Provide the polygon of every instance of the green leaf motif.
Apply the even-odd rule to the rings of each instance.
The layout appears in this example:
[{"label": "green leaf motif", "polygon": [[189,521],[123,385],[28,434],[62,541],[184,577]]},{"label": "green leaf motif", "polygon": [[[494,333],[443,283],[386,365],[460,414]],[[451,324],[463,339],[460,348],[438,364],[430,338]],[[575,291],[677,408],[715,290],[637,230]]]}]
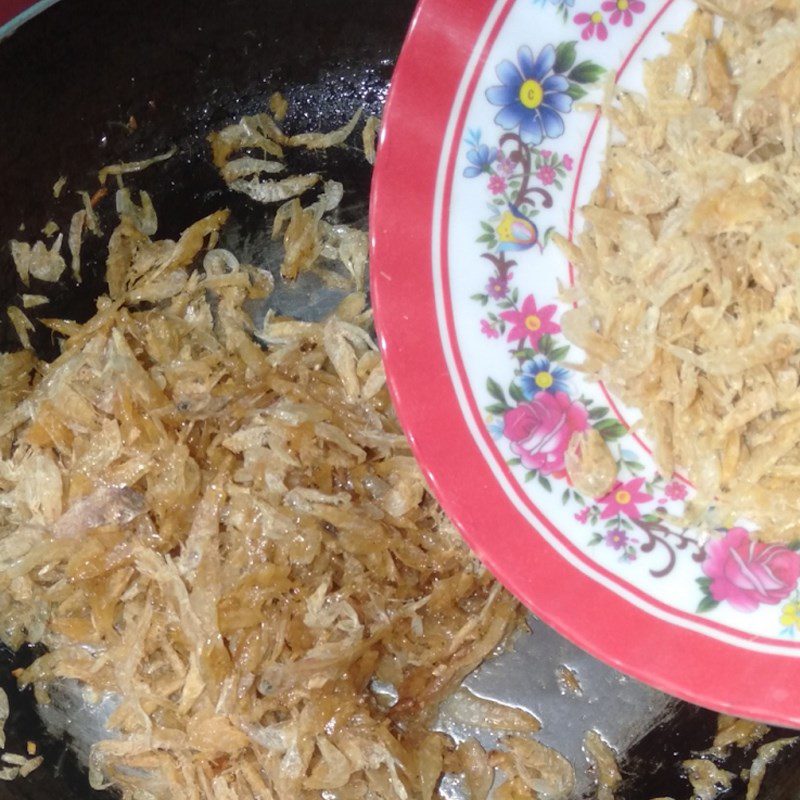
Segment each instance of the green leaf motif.
[{"label": "green leaf motif", "polygon": [[714,600],[711,594],[704,596],[698,605],[696,611],[697,614],[702,614],[707,613],[715,609],[719,605],[719,601]]},{"label": "green leaf motif", "polygon": [[551,351],[553,346],[552,337],[548,334],[543,334],[540,338],[538,344],[538,349],[539,353],[549,357]]},{"label": "green leaf motif", "polygon": [[547,491],[551,493],[552,487],[550,481],[545,477],[539,474],[538,479],[539,484]]},{"label": "green leaf motif", "polygon": [[537,473],[538,474],[536,470],[530,470],[525,474],[524,479],[525,482],[528,482],[533,479],[537,477]]},{"label": "green leaf motif", "polygon": [[589,415],[590,419],[595,420],[600,419],[606,416],[609,412],[608,408],[600,406],[599,407],[593,408],[589,411]]},{"label": "green leaf motif", "polygon": [[586,90],[582,88],[579,84],[575,83],[571,83],[567,90],[566,89],[566,94],[571,97],[574,101],[578,101],[585,97],[587,94]]},{"label": "green leaf motif", "polygon": [[661,521],[660,517],[654,514],[646,514],[642,516],[642,521],[646,523],[652,524],[656,524]]},{"label": "green leaf motif", "polygon": [[503,403],[497,403],[486,406],[485,409],[488,413],[500,415],[504,414],[508,410],[508,406]]},{"label": "green leaf motif", "polygon": [[581,84],[589,84],[597,82],[605,71],[603,67],[591,61],[584,61],[574,67],[567,76],[569,80]]},{"label": "green leaf motif", "polygon": [[589,541],[589,546],[594,546],[601,543],[603,541],[603,537],[599,534],[596,533],[592,535]]},{"label": "green leaf motif", "polygon": [[506,400],[504,392],[498,383],[491,378],[487,378],[487,390],[491,396],[506,405]]},{"label": "green leaf motif", "polygon": [[568,354],[570,349],[570,345],[566,345],[556,348],[551,351],[550,357],[552,361],[560,361],[564,359]]},{"label": "green leaf motif", "polygon": [[627,434],[627,429],[615,419],[602,419],[593,426],[598,430],[606,441],[614,441],[623,437]]},{"label": "green leaf motif", "polygon": [[556,48],[556,59],[553,68],[554,73],[563,73],[569,70],[575,62],[577,56],[576,41],[560,43]]},{"label": "green leaf motif", "polygon": [[710,591],[711,578],[704,576],[696,579],[696,583],[697,583],[700,589],[704,594],[708,594]]},{"label": "green leaf motif", "polygon": [[525,402],[526,399],[520,387],[516,383],[512,383],[509,387],[509,393],[510,397],[518,403]]},{"label": "green leaf motif", "polygon": [[566,505],[569,500],[570,496],[570,490],[566,489],[562,495],[562,505]]}]

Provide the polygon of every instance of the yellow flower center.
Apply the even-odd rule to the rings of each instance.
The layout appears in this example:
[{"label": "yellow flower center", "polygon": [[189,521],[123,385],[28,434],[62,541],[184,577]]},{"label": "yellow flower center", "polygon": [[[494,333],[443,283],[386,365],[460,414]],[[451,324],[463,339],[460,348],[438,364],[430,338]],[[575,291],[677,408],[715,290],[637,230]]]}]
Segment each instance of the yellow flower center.
[{"label": "yellow flower center", "polygon": [[[535,109],[540,105],[543,99],[543,89],[540,83],[532,79],[527,79],[521,86],[519,92],[519,98],[522,105],[529,109]],[[626,0],[618,0],[623,3]]]},{"label": "yellow flower center", "polygon": [[619,490],[615,495],[616,502],[620,505],[626,505],[631,502],[631,496],[629,492],[625,490]]},{"label": "yellow flower center", "polygon": [[780,623],[785,626],[796,626],[800,627],[800,608],[796,602],[790,602],[783,607],[780,619]]},{"label": "yellow flower center", "polygon": [[527,329],[534,332],[540,329],[541,325],[541,321],[539,317],[535,315],[530,315],[525,318],[524,324]]},{"label": "yellow flower center", "polygon": [[551,387],[553,383],[553,378],[550,373],[545,371],[541,371],[536,375],[534,379],[537,386],[542,389],[547,389]]},{"label": "yellow flower center", "polygon": [[622,11],[627,10],[629,6],[629,0],[617,0],[617,8]]},{"label": "yellow flower center", "polygon": [[[595,11],[590,18],[592,23],[597,24],[601,23],[603,19],[602,13],[599,11]],[[622,0],[623,3],[626,0]]]}]

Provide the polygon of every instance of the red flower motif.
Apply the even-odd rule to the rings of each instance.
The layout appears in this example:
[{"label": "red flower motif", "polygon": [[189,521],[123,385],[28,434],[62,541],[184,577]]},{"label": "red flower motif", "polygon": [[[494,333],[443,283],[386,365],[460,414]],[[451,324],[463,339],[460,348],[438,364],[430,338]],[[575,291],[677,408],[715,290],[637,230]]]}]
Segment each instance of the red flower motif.
[{"label": "red flower motif", "polygon": [[568,155],[565,155],[562,160],[562,164],[567,171],[569,171],[573,168],[574,162],[572,157]]},{"label": "red flower motif", "polygon": [[626,27],[631,27],[633,20],[633,14],[641,14],[645,9],[645,3],[640,0],[605,0],[601,6],[603,11],[611,12],[609,19],[610,24],[615,25],[621,20]]},{"label": "red flower motif", "polygon": [[589,515],[590,511],[588,507],[584,507],[582,510],[574,514],[574,517],[579,523],[584,524],[587,522]]},{"label": "red flower motif", "polygon": [[536,175],[543,185],[549,185],[553,183],[556,177],[556,171],[552,166],[546,165],[542,165],[537,171]]},{"label": "red flower motif", "polygon": [[741,528],[731,528],[723,538],[715,540],[708,544],[702,570],[710,580],[709,589],[712,598],[718,602],[726,601],[739,611],[752,612],[762,604],[776,605],[794,592],[800,573],[800,556],[795,552],[783,546],[752,541],[747,531]]},{"label": "red flower motif", "polygon": [[500,334],[493,326],[490,322],[485,319],[481,319],[481,333],[491,339],[495,339],[499,338]]},{"label": "red flower motif", "polygon": [[488,181],[488,187],[492,194],[502,194],[506,188],[506,181],[504,178],[497,175],[491,175]]},{"label": "red flower motif", "polygon": [[[584,40],[590,40],[595,34],[598,40],[603,41],[607,39],[608,33],[607,28],[603,20],[603,16],[600,11],[596,11],[590,14],[582,12],[575,15],[574,22],[579,25],[584,26],[580,36]],[[611,4],[616,8],[616,3]],[[604,10],[607,3],[603,5]]]},{"label": "red flower motif", "polygon": [[555,305],[547,305],[538,310],[534,297],[530,294],[523,302],[519,310],[511,310],[503,312],[500,316],[512,326],[508,334],[508,341],[528,339],[534,348],[538,346],[539,341],[544,334],[554,334],[560,332],[560,325],[551,320],[557,309]]},{"label": "red flower motif", "polygon": [[685,499],[687,495],[687,489],[686,485],[678,481],[672,481],[664,487],[664,492],[668,499],[677,501]]},{"label": "red flower motif", "polygon": [[652,500],[652,495],[640,491],[645,479],[640,477],[623,483],[617,483],[610,492],[597,501],[605,506],[600,516],[601,519],[607,519],[619,514],[624,514],[633,519],[642,517],[638,505]]}]

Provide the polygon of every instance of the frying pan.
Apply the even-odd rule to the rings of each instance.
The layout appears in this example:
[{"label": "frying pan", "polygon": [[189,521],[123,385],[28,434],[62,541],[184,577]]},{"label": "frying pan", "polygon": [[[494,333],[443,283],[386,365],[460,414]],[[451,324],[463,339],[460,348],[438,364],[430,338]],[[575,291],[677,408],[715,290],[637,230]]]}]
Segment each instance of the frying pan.
[{"label": "frying pan", "polygon": [[[264,108],[267,97],[278,88],[290,99],[289,132],[342,125],[359,105],[378,115],[384,102],[391,70],[413,10],[413,0],[135,0],[70,0],[53,5],[0,43],[0,307],[23,291],[5,243],[14,237],[33,241],[50,218],[64,225],[79,206],[75,191],[97,187],[96,171],[105,164],[145,158],[177,146],[177,156],[138,175],[132,184],[151,193],[159,215],[159,235],[174,238],[192,221],[223,206],[231,207],[237,225],[226,234],[234,247],[265,268],[271,264],[264,211],[227,192],[209,161],[206,132]],[[676,701],[670,719],[653,719],[651,727],[623,757],[624,782],[619,798],[641,800],[656,796],[688,797],[690,788],[677,764],[710,742],[717,715]],[[37,653],[28,648],[16,654],[0,650],[0,684],[11,694],[12,714],[6,728],[11,751],[22,752],[28,739],[38,742],[46,763],[26,780],[0,785],[0,800],[79,799],[103,796],[90,790],[84,773],[62,740],[48,738],[29,693],[17,693],[10,669],[29,663]],[[371,170],[354,148],[339,148],[321,155],[293,154],[295,169],[320,168],[344,183],[347,191],[340,212],[342,222],[364,222]],[[45,314],[83,320],[92,314],[96,297],[103,291],[103,240],[90,237],[83,246],[83,284],[53,287],[32,285],[27,291],[45,290],[53,299]],[[795,747],[769,769],[761,800],[800,799],[800,755]],[[313,317],[324,316],[333,301],[310,282],[296,291],[274,299],[279,311]],[[54,356],[57,345],[41,325],[37,327],[33,342],[42,355]],[[4,315],[0,315],[0,348],[15,348],[19,344]],[[107,200],[98,209],[106,235],[113,228],[113,203]],[[59,199],[53,198],[52,185],[63,174],[68,181]],[[741,781],[727,797],[745,797]],[[736,770],[749,765],[749,758],[727,766]],[[12,8],[0,0],[0,20]]]}]

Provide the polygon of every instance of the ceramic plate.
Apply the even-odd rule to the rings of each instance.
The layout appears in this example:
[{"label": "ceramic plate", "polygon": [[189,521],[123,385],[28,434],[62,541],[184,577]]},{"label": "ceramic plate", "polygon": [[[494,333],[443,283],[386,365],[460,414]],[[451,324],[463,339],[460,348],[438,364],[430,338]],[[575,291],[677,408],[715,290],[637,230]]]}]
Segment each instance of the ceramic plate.
[{"label": "ceramic plate", "polygon": [[[646,443],[629,429],[637,416],[569,366],[582,356],[562,333],[559,285],[572,282],[571,268],[551,239],[555,231],[571,238],[583,223],[579,212],[597,181],[606,138],[605,124],[590,108],[609,76],[629,88],[641,88],[643,61],[666,51],[665,33],[680,29],[693,7],[685,0],[422,0],[398,66],[385,115],[372,204],[372,290],[378,328],[397,411],[436,495],[474,550],[503,583],[539,616],[596,656],[657,687],[704,706],[782,724],[800,726],[800,695],[792,686],[800,667],[800,554],[787,547],[752,542],[742,527],[719,531],[714,540],[671,524],[693,489],[683,480],[659,476]],[[592,426],[604,435],[619,463],[619,483],[602,499],[580,496],[565,477],[564,452],[572,433]]]}]

